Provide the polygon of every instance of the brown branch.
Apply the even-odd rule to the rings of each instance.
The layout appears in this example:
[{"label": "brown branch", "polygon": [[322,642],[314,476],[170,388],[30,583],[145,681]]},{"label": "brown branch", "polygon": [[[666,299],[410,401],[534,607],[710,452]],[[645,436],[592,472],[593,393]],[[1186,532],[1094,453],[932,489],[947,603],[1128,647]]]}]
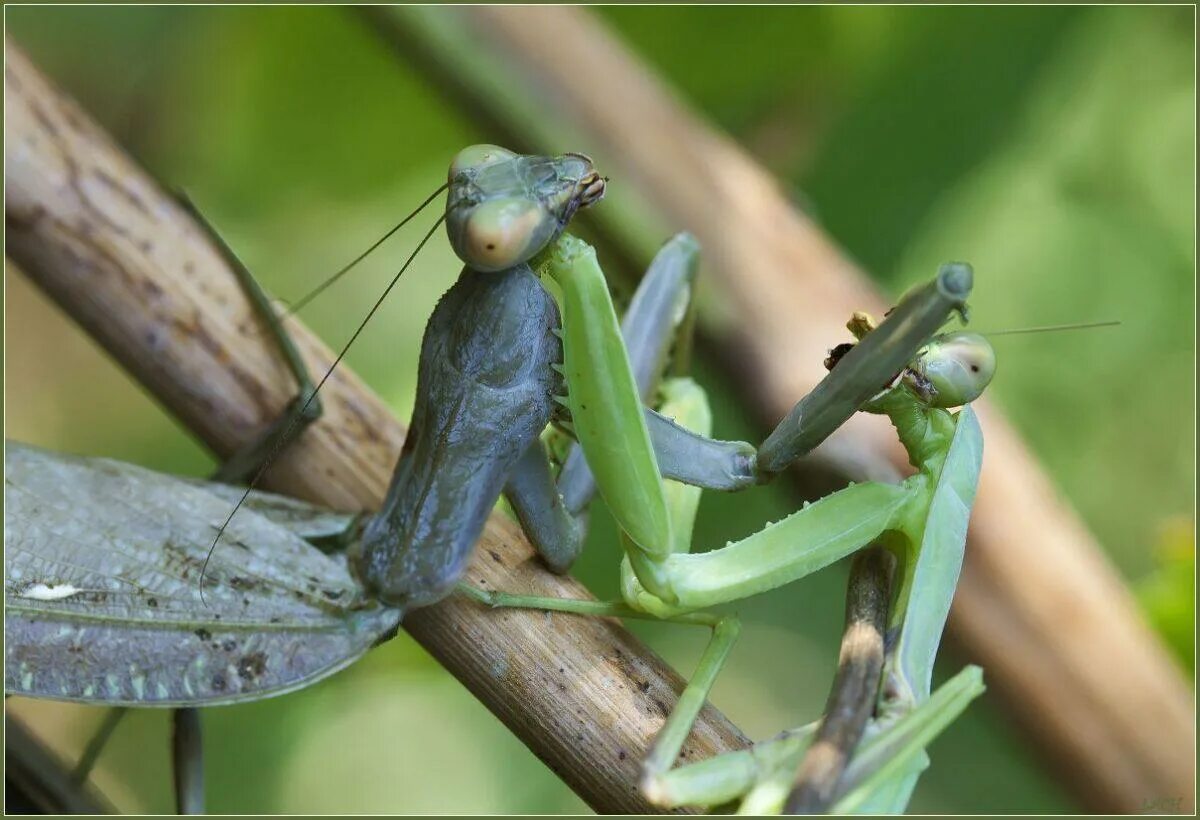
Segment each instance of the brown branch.
[{"label": "brown branch", "polygon": [[785,805],[785,814],[814,814],[826,812],[833,800],[845,769],[860,740],[877,701],[884,659],[884,638],[891,591],[892,558],[882,547],[874,547],[855,554],[851,567],[847,593],[846,624],[841,644],[838,667],[820,726],[798,769],[795,785]]},{"label": "brown branch", "polygon": [[[775,424],[820,379],[822,354],[843,332],[841,324],[853,310],[878,310],[885,305],[862,274],[817,226],[797,211],[771,177],[730,139],[697,117],[584,8],[479,7],[387,9],[399,27],[410,32],[403,52],[452,76],[469,115],[508,123],[508,131],[528,134],[539,151],[584,150],[612,180],[611,191],[628,190],[664,231],[685,228],[697,236],[704,250],[703,277],[729,312],[726,322],[706,325],[738,365],[733,369],[766,426]],[[950,623],[953,634],[988,671],[989,680],[1043,749],[1067,772],[1079,798],[1097,809],[1138,812],[1148,797],[1181,797],[1184,807],[1194,804],[1195,718],[1190,687],[1157,638],[1146,626],[1128,590],[1073,510],[1063,501],[1011,427],[987,402],[977,402],[987,446],[965,565]],[[903,453],[885,426],[855,419],[817,451],[851,478],[892,475],[905,467]],[[645,246],[644,229],[632,217],[619,224],[626,245]]]},{"label": "brown branch", "polygon": [[[254,317],[236,281],[199,226],[74,103],[55,89],[10,41],[5,69],[7,249],[23,270],[194,432],[221,456],[228,455],[276,417],[295,391],[282,361]],[[640,760],[663,721],[662,704],[673,704],[682,688],[681,678],[623,628],[608,620],[515,610],[490,611],[463,599],[453,598],[408,616],[404,627],[597,811],[636,813],[652,810],[636,790]],[[266,482],[273,489],[343,509],[373,508],[380,503],[404,433],[385,407],[350,371],[339,367],[322,392],[325,416],[278,459]],[[579,583],[541,570],[518,527],[495,515],[489,522],[468,575],[471,583],[507,591],[562,597],[590,597]],[[746,740],[724,716],[707,705],[684,752],[696,759],[747,745]],[[286,323],[314,374],[325,372],[331,353],[294,318]]]}]

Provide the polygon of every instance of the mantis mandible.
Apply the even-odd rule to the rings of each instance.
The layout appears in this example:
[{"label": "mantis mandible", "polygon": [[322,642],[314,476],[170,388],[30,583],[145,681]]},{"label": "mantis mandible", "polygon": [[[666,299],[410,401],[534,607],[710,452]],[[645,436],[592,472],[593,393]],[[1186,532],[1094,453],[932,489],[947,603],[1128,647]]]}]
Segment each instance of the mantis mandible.
[{"label": "mantis mandible", "polygon": [[[862,753],[905,763],[847,770],[844,807],[904,807],[930,733],[979,691],[976,674],[935,705],[928,679],[957,574],[981,456],[980,430],[970,409],[949,413],[980,395],[994,372],[995,356],[982,336],[937,333],[953,312],[963,313],[973,277],[968,266],[950,263],[876,327],[870,317],[856,316],[849,325],[858,341],[838,348],[827,377],[759,445],[712,440],[707,400],[686,373],[698,247],[682,234],[661,249],[620,324],[593,249],[564,231],[576,211],[600,201],[606,183],[584,155],[523,156],[486,144],[461,151],[450,167],[445,218],[451,245],[467,267],[433,313],[423,343],[414,417],[382,511],[360,523],[337,521],[349,544],[344,564],[301,546],[300,537],[331,535],[319,513],[254,494],[244,521],[229,515],[210,568],[201,544],[151,543],[131,561],[138,591],[111,586],[111,574],[73,576],[49,553],[17,549],[8,561],[8,692],[112,704],[188,707],[258,698],[304,686],[342,668],[394,630],[404,612],[459,591],[491,606],[523,606],[581,614],[660,618],[710,627],[714,634],[691,681],[644,759],[642,791],[658,805],[711,804],[746,795],[748,806],[779,810],[779,779],[803,747],[803,731],[766,748],[779,759],[731,789],[739,758],[696,765],[722,766],[722,776],[671,767],[738,632],[737,619],[702,611],[789,583],[875,542],[897,554],[900,580],[891,616],[892,642],[879,709]],[[770,480],[860,409],[889,416],[917,472],[899,484],[873,482],[847,487],[736,543],[705,553],[692,553],[691,530],[701,488],[734,491]],[[459,583],[484,521],[502,494],[550,570],[566,572],[582,545],[588,503],[598,491],[622,530],[621,603],[530,598],[468,587]],[[104,630],[151,633],[165,623],[199,638],[199,647],[164,640],[132,664],[125,656],[80,662],[78,646]],[[225,475],[243,475],[317,414],[310,382],[295,356],[289,356],[303,388],[288,420],[276,426]],[[297,631],[325,618],[327,645],[296,654]],[[101,625],[97,609],[126,614],[132,600],[141,624]],[[187,569],[168,579],[169,595],[154,596],[164,561]],[[575,442],[557,476],[549,450],[563,450],[563,435]],[[272,569],[265,543],[287,551],[290,564]],[[199,593],[231,618],[204,609]],[[274,608],[291,596],[300,606]]]}]

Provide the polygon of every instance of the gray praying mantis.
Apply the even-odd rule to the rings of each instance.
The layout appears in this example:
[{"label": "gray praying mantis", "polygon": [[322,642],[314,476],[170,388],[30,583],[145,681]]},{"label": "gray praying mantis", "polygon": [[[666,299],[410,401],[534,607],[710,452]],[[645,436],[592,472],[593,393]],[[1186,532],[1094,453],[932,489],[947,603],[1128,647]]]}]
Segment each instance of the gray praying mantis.
[{"label": "gray praying mantis", "polygon": [[[902,811],[925,761],[923,748],[983,689],[979,670],[972,667],[931,693],[932,666],[959,570],[981,460],[982,436],[970,405],[995,373],[990,343],[977,333],[939,333],[952,314],[964,315],[973,273],[965,264],[945,264],[933,281],[910,294],[879,324],[859,313],[848,324],[856,342],[834,349],[827,376],[759,446],[713,439],[705,393],[687,377],[698,247],[688,235],[676,236],[658,252],[620,323],[593,248],[565,231],[574,214],[602,199],[606,183],[585,155],[523,156],[489,144],[464,148],[450,166],[444,222],[465,271],[436,307],[424,336],[413,420],[382,509],[367,517],[341,515],[277,496],[215,484],[171,480],[129,465],[53,455],[10,443],[6,463],[6,693],[123,706],[192,707],[240,702],[289,692],[333,674],[394,633],[405,612],[459,593],[490,607],[528,607],[579,615],[651,618],[712,628],[699,665],[642,763],[642,792],[654,804],[715,806],[741,798],[744,811],[779,812],[815,725],[750,749],[671,769],[739,630],[737,619],[708,610],[786,584],[874,544],[895,555],[898,579],[888,622],[888,648],[876,712],[843,776],[834,811]],[[848,486],[737,542],[706,552],[693,552],[692,527],[702,488],[731,492],[769,481],[861,409],[889,417],[916,472],[899,483],[871,482]],[[471,587],[461,579],[486,518],[503,495],[549,570],[565,573],[581,549],[589,503],[599,493],[622,530],[621,602],[537,598]],[[229,465],[222,478],[252,476],[298,429],[318,416],[317,392],[261,290],[226,248],[284,350],[302,388],[288,415]],[[202,805],[194,763],[183,762],[181,808]],[[195,523],[224,520],[215,543]]]}]

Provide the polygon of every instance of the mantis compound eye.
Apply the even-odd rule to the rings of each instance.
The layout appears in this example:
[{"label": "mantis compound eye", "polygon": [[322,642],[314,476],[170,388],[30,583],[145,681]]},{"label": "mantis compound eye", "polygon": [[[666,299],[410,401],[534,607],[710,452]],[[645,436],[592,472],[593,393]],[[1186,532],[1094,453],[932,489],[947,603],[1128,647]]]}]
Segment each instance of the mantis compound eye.
[{"label": "mantis compound eye", "polygon": [[505,197],[487,201],[474,207],[457,209],[446,217],[451,243],[457,255],[473,269],[488,272],[504,270],[526,261],[544,247],[554,236],[558,229],[557,223],[538,202],[517,197]]},{"label": "mantis compound eye", "polygon": [[967,332],[956,332],[937,337],[918,356],[918,370],[936,391],[932,401],[933,406],[944,408],[955,407],[969,403],[979,397],[987,387],[994,375],[996,366],[996,356],[990,343],[983,335]]},{"label": "mantis compound eye", "polygon": [[507,149],[498,146],[487,144],[479,144],[466,147],[457,154],[451,163],[448,174],[448,180],[453,181],[455,177],[464,171],[474,169],[478,169],[501,161],[514,159],[517,155]]}]

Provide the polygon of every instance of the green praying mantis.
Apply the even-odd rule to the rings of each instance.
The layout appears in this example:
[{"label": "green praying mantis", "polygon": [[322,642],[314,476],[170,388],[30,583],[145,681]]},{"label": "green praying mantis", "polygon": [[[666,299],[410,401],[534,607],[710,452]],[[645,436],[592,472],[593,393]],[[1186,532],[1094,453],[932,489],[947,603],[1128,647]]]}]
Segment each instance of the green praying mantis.
[{"label": "green praying mantis", "polygon": [[[955,312],[964,316],[973,276],[966,264],[946,264],[933,281],[909,295],[881,323],[857,314],[848,325],[856,340],[832,351],[828,375],[759,446],[713,439],[705,393],[687,377],[698,246],[682,234],[659,251],[620,323],[594,250],[565,231],[574,213],[601,200],[606,183],[585,155],[523,156],[486,144],[460,151],[450,167],[445,217],[450,243],[466,267],[429,320],[421,352],[416,410],[382,510],[364,519],[342,516],[278,497],[214,485],[172,482],[126,465],[56,456],[9,444],[6,516],[21,530],[6,549],[6,693],[115,705],[190,707],[246,701],[291,691],[337,672],[394,632],[405,612],[459,593],[490,607],[528,607],[587,616],[652,618],[709,627],[713,634],[695,672],[642,763],[642,792],[654,804],[716,806],[740,798],[746,812],[779,812],[815,725],[748,750],[671,768],[740,629],[736,618],[709,610],[789,583],[873,544],[895,555],[897,568],[879,700],[863,740],[840,780],[836,811],[902,811],[924,763],[924,746],[983,689],[978,669],[970,668],[931,693],[932,665],[956,582],[981,460],[982,436],[970,405],[994,374],[995,357],[985,337],[938,331]],[[702,488],[731,492],[769,481],[861,409],[889,417],[916,472],[899,483],[867,482],[840,490],[737,542],[706,552],[693,552],[692,527]],[[461,578],[485,519],[503,494],[547,568],[564,573],[582,548],[589,502],[599,493],[621,529],[621,602],[535,598],[470,587]],[[315,389],[250,276],[235,263],[268,316],[303,388],[289,415],[223,473],[245,477],[319,413]],[[186,533],[196,521],[225,520],[214,543]],[[134,512],[145,524],[141,534],[119,542],[110,535]],[[79,518],[99,495],[112,501],[113,519]],[[201,806],[197,776],[181,777],[184,808]]]}]

